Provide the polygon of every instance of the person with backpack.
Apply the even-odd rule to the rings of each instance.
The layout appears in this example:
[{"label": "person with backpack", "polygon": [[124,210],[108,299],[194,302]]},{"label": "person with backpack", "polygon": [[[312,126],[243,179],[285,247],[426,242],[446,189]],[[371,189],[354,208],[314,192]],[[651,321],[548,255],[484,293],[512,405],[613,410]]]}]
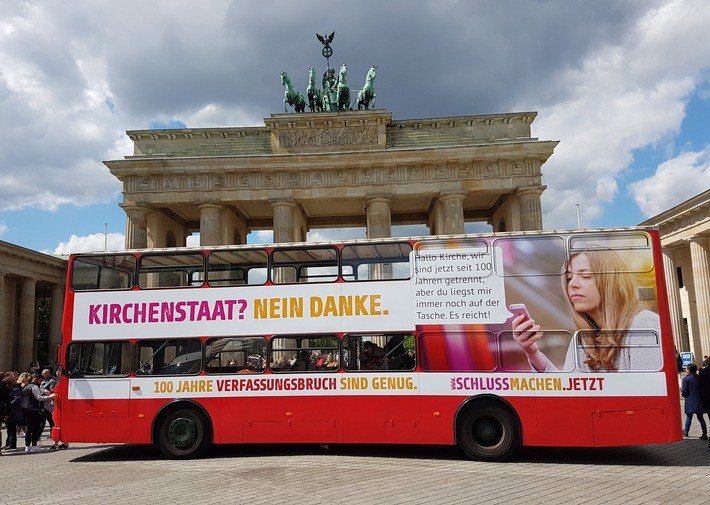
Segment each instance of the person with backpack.
[{"label": "person with backpack", "polygon": [[17,378],[10,376],[3,378],[3,382],[9,391],[9,403],[6,415],[5,421],[7,433],[6,445],[4,447],[5,450],[12,450],[16,449],[17,437],[17,430],[18,426],[22,425],[24,419],[21,404],[21,395],[22,387],[18,382]]},{"label": "person with backpack", "polygon": [[39,431],[41,423],[43,406],[46,402],[53,401],[55,394],[43,395],[39,385],[42,379],[42,375],[38,372],[33,372],[31,380],[21,393],[22,407],[27,424],[25,435],[25,452],[40,452],[41,450],[37,445],[40,435]]}]

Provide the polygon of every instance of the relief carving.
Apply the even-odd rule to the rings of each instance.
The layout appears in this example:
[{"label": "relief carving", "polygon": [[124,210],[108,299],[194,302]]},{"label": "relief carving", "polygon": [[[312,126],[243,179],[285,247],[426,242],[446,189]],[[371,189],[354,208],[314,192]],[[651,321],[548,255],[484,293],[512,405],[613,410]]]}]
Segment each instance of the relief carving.
[{"label": "relief carving", "polygon": [[138,190],[141,191],[147,191],[151,189],[151,178],[147,177],[145,177],[141,179],[140,178]]},{"label": "relief carving", "polygon": [[322,128],[298,130],[281,130],[278,135],[280,148],[288,148],[330,146],[366,145],[377,144],[378,136],[376,126],[370,127],[328,128]]},{"label": "relief carving", "polygon": [[483,174],[486,177],[497,176],[498,174],[498,164],[496,163],[490,163],[485,165],[484,169]]},{"label": "relief carving", "polygon": [[174,179],[166,179],[164,182],[164,184],[163,189],[168,190],[175,189],[176,186],[173,180]]},{"label": "relief carving", "polygon": [[512,164],[512,174],[515,175],[522,175],[524,172],[522,164],[518,161],[517,161]]},{"label": "relief carving", "polygon": [[247,175],[241,175],[240,178],[240,185],[243,186],[250,186],[249,179]]},{"label": "relief carving", "polygon": [[224,177],[222,176],[217,176],[214,183],[214,187],[217,188],[223,188],[224,186]]},{"label": "relief carving", "polygon": [[190,187],[194,189],[200,189],[204,187],[204,180],[203,176],[191,176],[190,179]]}]

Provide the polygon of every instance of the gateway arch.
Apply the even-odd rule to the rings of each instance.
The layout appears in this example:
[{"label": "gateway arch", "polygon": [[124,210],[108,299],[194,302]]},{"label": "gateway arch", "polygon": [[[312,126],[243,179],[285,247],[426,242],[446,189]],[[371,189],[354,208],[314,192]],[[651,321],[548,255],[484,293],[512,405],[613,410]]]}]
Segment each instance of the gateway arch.
[{"label": "gateway arch", "polygon": [[261,127],[196,128],[127,131],[135,151],[123,159],[104,162],[112,174],[123,182],[123,208],[127,215],[126,248],[155,248],[185,245],[186,237],[199,231],[201,246],[245,244],[247,235],[254,230],[272,229],[274,242],[304,242],[308,231],[320,228],[365,227],[369,238],[390,237],[393,225],[425,224],[431,234],[463,234],[465,222],[488,222],[494,231],[538,230],[543,228],[540,198],[544,188],[541,168],[559,142],[534,138],[530,134],[536,112],[396,120],[384,109],[356,111],[272,114]]}]

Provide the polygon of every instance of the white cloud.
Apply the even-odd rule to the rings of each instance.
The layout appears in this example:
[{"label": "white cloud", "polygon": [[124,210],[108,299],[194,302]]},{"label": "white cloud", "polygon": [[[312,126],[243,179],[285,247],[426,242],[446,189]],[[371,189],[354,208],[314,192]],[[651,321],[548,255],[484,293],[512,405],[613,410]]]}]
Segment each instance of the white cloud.
[{"label": "white cloud", "polygon": [[239,109],[227,109],[214,104],[207,104],[193,114],[189,115],[185,121],[188,127],[195,128],[214,127],[215,125],[238,126],[263,126],[263,118],[259,118],[255,110],[249,111]]},{"label": "white cloud", "polygon": [[313,229],[307,233],[307,241],[312,242],[317,242],[341,240],[360,239],[364,239],[366,235],[366,229],[362,227],[354,227],[352,228],[335,228]]},{"label": "white cloud", "polygon": [[[569,90],[567,100],[547,107],[539,106],[541,112],[533,127],[542,138],[561,140],[554,154],[543,167],[544,182],[548,187],[542,197],[545,226],[551,228],[572,226],[576,218],[575,207],[578,202],[584,210],[585,219],[598,222],[604,214],[604,205],[612,201],[619,193],[618,179],[633,160],[633,150],[657,146],[662,142],[671,140],[678,132],[685,114],[688,98],[702,82],[703,74],[710,65],[710,56],[706,50],[710,45],[710,33],[705,26],[710,18],[710,3],[699,1],[674,1],[656,10],[651,10],[618,45],[604,45],[589,55],[579,67],[567,69],[558,76],[558,85]],[[689,33],[697,34],[698,38],[688,37]]]},{"label": "white cloud", "polygon": [[250,233],[247,237],[247,242],[250,244],[269,244],[273,243],[273,230],[255,230]]},{"label": "white cloud", "polygon": [[105,62],[88,42],[81,42],[60,19],[52,19],[46,5],[27,4],[21,15],[4,19],[4,34],[0,48],[0,95],[4,95],[3,120],[8,127],[0,143],[0,211],[33,207],[54,211],[63,204],[83,205],[109,201],[120,189],[120,184],[102,168],[101,158],[113,145],[117,123],[105,100],[112,98],[105,79]]},{"label": "white cloud", "polygon": [[4,223],[0,223],[0,238],[7,230],[7,225]]},{"label": "white cloud", "polygon": [[200,237],[199,233],[197,233],[186,237],[186,247],[196,247],[200,246]]},{"label": "white cloud", "polygon": [[630,192],[646,217],[650,217],[660,213],[684,201],[697,194],[710,188],[710,144],[703,151],[695,152],[686,152],[659,165],[653,176],[635,182],[630,185]]},{"label": "white cloud", "polygon": [[67,242],[62,242],[49,254],[64,255],[81,252],[102,251],[106,250],[111,251],[120,250],[124,250],[125,240],[125,235],[118,233],[109,233],[107,234],[94,234],[80,237],[73,234]]}]

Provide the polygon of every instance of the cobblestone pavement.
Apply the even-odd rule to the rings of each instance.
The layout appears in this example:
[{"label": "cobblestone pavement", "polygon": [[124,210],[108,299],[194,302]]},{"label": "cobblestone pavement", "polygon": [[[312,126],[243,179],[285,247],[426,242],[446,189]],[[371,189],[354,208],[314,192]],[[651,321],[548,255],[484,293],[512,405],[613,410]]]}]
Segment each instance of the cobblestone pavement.
[{"label": "cobblestone pavement", "polygon": [[0,504],[24,505],[65,504],[191,504],[240,503],[273,505],[282,503],[307,504],[408,504],[433,503],[437,505],[482,503],[529,504],[562,503],[566,505],[587,503],[622,504],[706,504],[710,499],[710,452],[705,441],[699,440],[700,428],[695,419],[688,439],[672,444],[602,449],[577,449],[523,448],[507,463],[483,463],[470,461],[455,447],[425,447],[350,446],[325,448],[318,446],[223,446],[211,448],[202,459],[188,461],[166,461],[157,449],[147,446],[74,444],[67,450],[27,454],[23,452],[3,452],[0,485]]}]

